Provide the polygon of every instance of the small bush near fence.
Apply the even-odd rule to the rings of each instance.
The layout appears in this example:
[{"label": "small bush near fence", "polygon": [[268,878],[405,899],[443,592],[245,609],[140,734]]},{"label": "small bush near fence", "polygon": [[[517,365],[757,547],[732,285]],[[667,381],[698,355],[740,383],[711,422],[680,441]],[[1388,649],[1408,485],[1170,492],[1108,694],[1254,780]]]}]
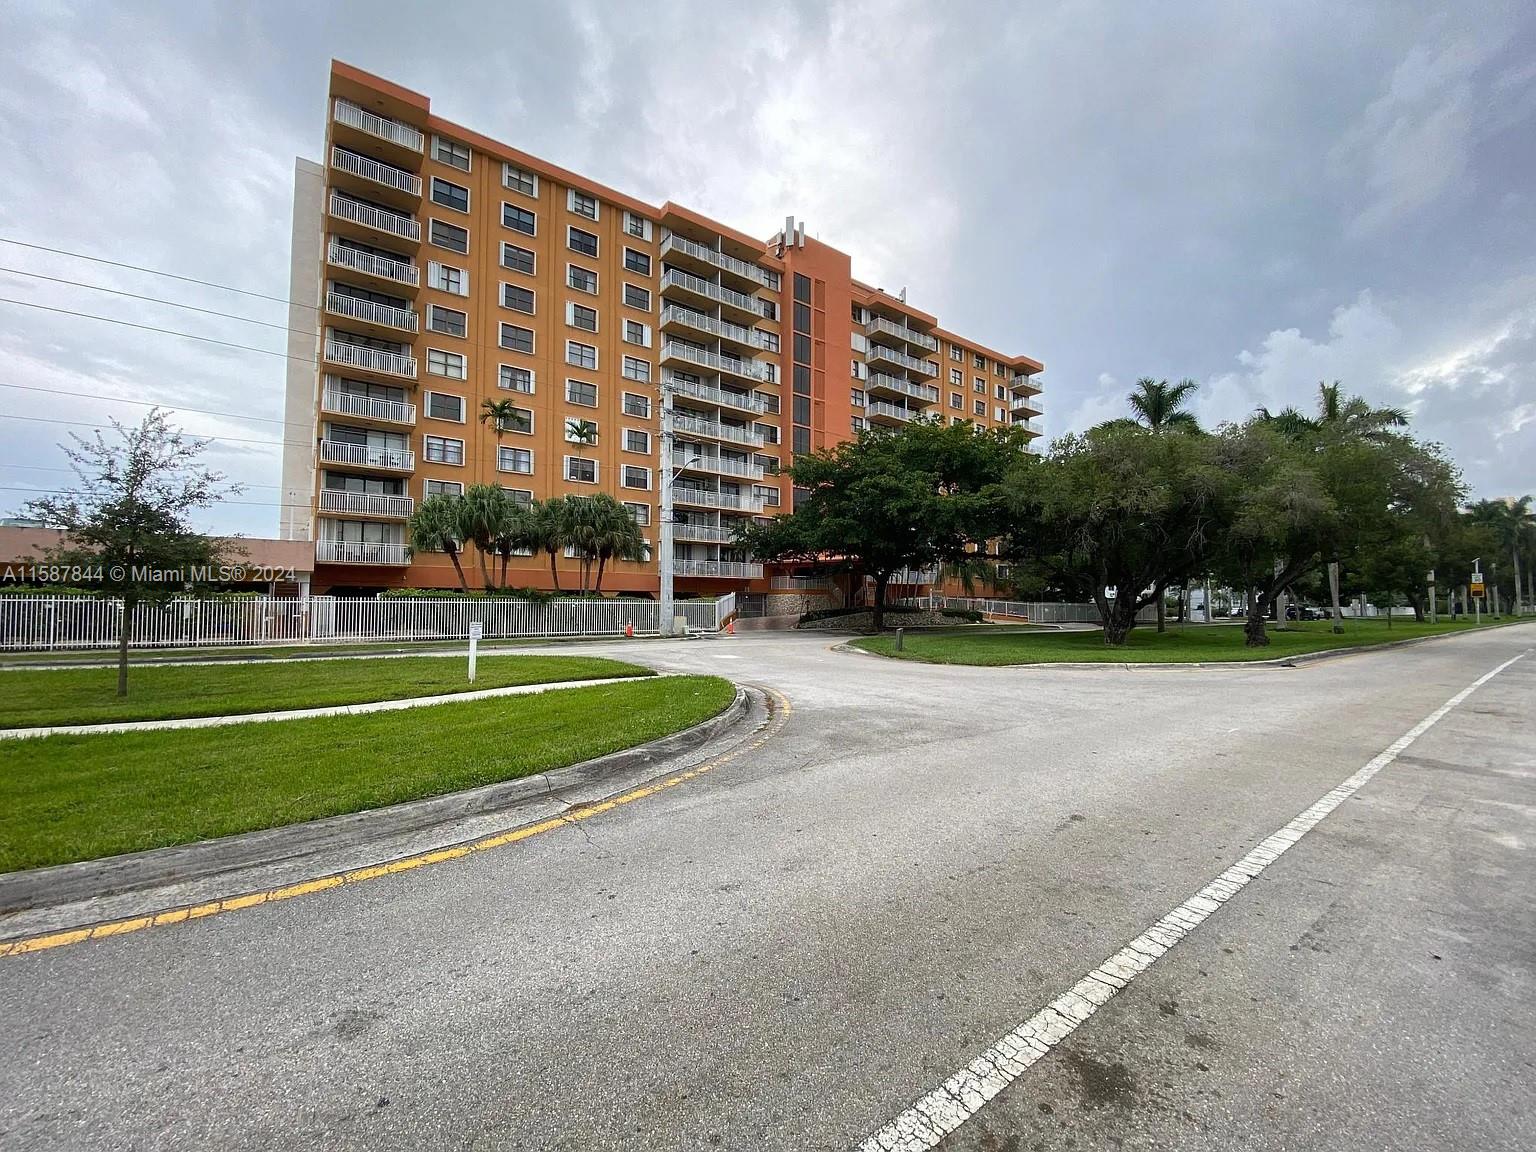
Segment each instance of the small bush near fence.
[{"label": "small bush near fence", "polygon": [[[799,617],[798,623],[805,624],[820,620],[836,618],[871,611],[867,606],[857,606],[855,607],[842,607],[812,610],[804,613]],[[902,610],[898,608],[893,610]]]},{"label": "small bush near fence", "polygon": [[982,623],[984,618],[981,612],[965,609],[945,608],[940,610],[942,616],[959,619],[976,624]]}]

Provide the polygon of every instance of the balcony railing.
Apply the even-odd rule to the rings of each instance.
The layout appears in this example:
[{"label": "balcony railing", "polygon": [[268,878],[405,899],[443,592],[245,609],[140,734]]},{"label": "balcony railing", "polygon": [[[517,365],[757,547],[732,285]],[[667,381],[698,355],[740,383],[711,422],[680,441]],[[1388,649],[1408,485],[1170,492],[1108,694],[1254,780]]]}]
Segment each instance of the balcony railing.
[{"label": "balcony railing", "polygon": [[741,462],[721,457],[678,452],[674,452],[672,459],[674,468],[685,468],[759,481],[764,479],[765,473],[761,466],[748,462]]},{"label": "balcony railing", "polygon": [[757,448],[763,447],[764,442],[762,435],[754,430],[712,421],[701,420],[679,412],[674,412],[672,423],[675,430],[713,439],[738,443]]},{"label": "balcony railing", "polygon": [[664,325],[674,322],[726,339],[760,348],[767,348],[770,343],[769,335],[754,328],[749,328],[726,321],[716,319],[705,314],[677,305],[669,305],[662,310],[660,322]]},{"label": "balcony railing", "polygon": [[334,266],[346,268],[365,274],[379,277],[412,287],[419,287],[419,268],[412,263],[380,256],[349,247],[332,241],[328,246],[328,262]]},{"label": "balcony railing", "polygon": [[667,269],[662,281],[663,292],[669,285],[687,290],[724,304],[760,315],[755,297],[715,284],[679,269]]},{"label": "balcony railing", "polygon": [[931,567],[922,569],[901,569],[891,574],[890,582],[897,584],[932,584],[938,582],[940,574],[938,567]]},{"label": "balcony railing", "polygon": [[669,341],[664,343],[662,350],[662,359],[676,358],[718,372],[725,372],[760,382],[771,382],[770,369],[767,363],[724,356],[685,344]]},{"label": "balcony railing", "polygon": [[417,376],[417,360],[409,355],[327,339],[325,343],[324,356],[330,362],[380,374],[414,380]]},{"label": "balcony railing", "polygon": [[410,562],[410,550],[402,543],[384,543],[323,540],[316,542],[316,562],[329,563],[404,566]]},{"label": "balcony railing", "polygon": [[403,401],[367,396],[326,387],[322,393],[321,411],[325,413],[371,419],[379,421],[405,425],[415,425],[417,416],[416,405]]},{"label": "balcony railing", "polygon": [[753,513],[761,513],[765,507],[763,501],[753,496],[726,493],[679,484],[674,487],[674,499],[676,503],[691,506],[743,511]]},{"label": "balcony railing", "polygon": [[334,118],[337,122],[419,153],[424,150],[424,137],[420,131],[409,125],[371,113],[346,100],[338,99],[334,101]]},{"label": "balcony railing", "polygon": [[677,251],[774,290],[780,287],[780,279],[778,273],[763,269],[754,264],[712,249],[707,246],[664,230],[660,252],[664,258],[670,251]]},{"label": "balcony railing", "polygon": [[768,411],[767,401],[754,396],[743,396],[710,385],[672,378],[667,385],[674,393],[707,403],[715,404],[759,415],[766,415]]},{"label": "balcony railing", "polygon": [[332,147],[331,166],[339,170],[383,186],[417,197],[421,194],[422,179],[417,175],[339,147]]},{"label": "balcony railing", "polygon": [[1013,395],[1011,402],[1011,407],[1014,412],[1027,411],[1034,415],[1043,415],[1045,411],[1043,397],[1038,394],[1035,395]]},{"label": "balcony railing", "polygon": [[907,370],[928,377],[932,377],[938,375],[938,368],[933,363],[915,358],[897,350],[883,345],[871,344],[865,355],[866,361],[873,363],[877,360],[895,364]]},{"label": "balcony railing", "polygon": [[408,496],[329,489],[320,489],[319,510],[324,512],[404,519],[409,517],[414,509],[414,500]]},{"label": "balcony railing", "polygon": [[734,532],[729,528],[712,525],[700,525],[679,523],[674,526],[674,536],[676,540],[701,543],[730,544],[734,542]]},{"label": "balcony railing", "polygon": [[420,242],[420,224],[415,219],[348,198],[333,192],[330,201],[330,214],[336,218],[346,220],[414,242]]},{"label": "balcony railing", "polygon": [[1022,418],[1015,416],[1012,420],[1012,426],[1019,429],[1039,435],[1043,434],[1043,429],[1040,423],[1034,419],[1026,418]]},{"label": "balcony railing", "polygon": [[320,445],[320,458],[323,463],[347,465],[395,471],[413,471],[415,466],[415,453],[410,450],[355,444],[341,441],[321,440]]},{"label": "balcony railing", "polygon": [[908,421],[922,414],[913,410],[883,401],[875,400],[869,400],[866,404],[866,415],[870,417],[881,416],[903,421]]},{"label": "balcony railing", "polygon": [[939,399],[939,390],[933,386],[914,382],[881,373],[871,373],[866,387],[870,391],[884,389],[897,392],[925,403],[936,403]]},{"label": "balcony railing", "polygon": [[760,579],[763,575],[763,566],[758,563],[715,561],[685,560],[674,560],[674,574],[678,576],[733,578],[742,579]]},{"label": "balcony railing", "polygon": [[913,343],[934,352],[938,351],[938,340],[932,336],[881,317],[871,317],[865,328],[867,334],[882,333]]},{"label": "balcony railing", "polygon": [[419,316],[414,310],[381,304],[368,300],[335,292],[327,292],[326,311],[355,320],[413,333],[417,332],[419,327]]}]

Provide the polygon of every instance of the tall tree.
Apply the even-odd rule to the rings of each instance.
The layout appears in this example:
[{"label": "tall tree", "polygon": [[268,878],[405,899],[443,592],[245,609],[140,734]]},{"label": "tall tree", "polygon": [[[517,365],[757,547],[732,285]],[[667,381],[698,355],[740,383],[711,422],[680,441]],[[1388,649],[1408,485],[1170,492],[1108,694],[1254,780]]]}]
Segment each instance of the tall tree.
[{"label": "tall tree", "polygon": [[495,400],[487,398],[482,401],[478,418],[480,423],[491,426],[499,443],[507,431],[531,432],[531,421],[512,399]]},{"label": "tall tree", "polygon": [[503,489],[496,485],[478,484],[469,486],[464,493],[461,502],[461,510],[464,539],[474,544],[478,556],[483,588],[489,590],[492,584],[490,561],[497,552],[497,544],[507,513],[510,497]]},{"label": "tall tree", "polygon": [[531,509],[527,528],[529,547],[548,555],[552,581],[555,592],[561,592],[561,588],[557,565],[557,558],[566,544],[567,505],[568,497],[557,496],[535,502]]},{"label": "tall tree", "polygon": [[448,494],[438,494],[426,498],[419,503],[408,520],[407,532],[412,552],[441,552],[448,556],[453,566],[462,591],[468,593],[468,585],[460,558],[467,537],[462,496]]},{"label": "tall tree", "polygon": [[1135,390],[1128,395],[1127,400],[1138,422],[1152,431],[1175,430],[1199,430],[1197,418],[1182,405],[1199,388],[1196,381],[1186,378],[1174,384],[1145,377],[1137,380]]},{"label": "tall tree", "polygon": [[1522,610],[1522,555],[1529,550],[1531,534],[1536,531],[1536,513],[1532,513],[1532,496],[1526,495],[1518,499],[1502,500],[1480,500],[1468,507],[1468,513],[1474,522],[1486,527],[1502,553],[1511,556],[1515,612],[1519,614]]}]

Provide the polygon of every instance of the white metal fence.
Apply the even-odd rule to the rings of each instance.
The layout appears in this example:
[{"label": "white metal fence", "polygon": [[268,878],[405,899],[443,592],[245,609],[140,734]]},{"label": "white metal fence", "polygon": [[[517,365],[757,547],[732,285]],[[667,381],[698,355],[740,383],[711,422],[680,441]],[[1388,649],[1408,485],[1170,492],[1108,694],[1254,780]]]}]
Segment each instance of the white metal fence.
[{"label": "white metal fence", "polygon": [[[1049,624],[1064,623],[1102,623],[1097,607],[1094,603],[1032,602],[975,598],[929,597],[916,601],[926,607],[963,609],[980,612],[988,616],[1013,618],[1033,623]],[[1138,611],[1136,621],[1144,623],[1156,621],[1156,605],[1151,603]]]},{"label": "white metal fence", "polygon": [[[658,602],[638,599],[567,599],[538,603],[511,599],[466,597],[353,599],[317,595],[313,597],[261,597],[226,600],[180,598],[161,604],[140,604],[135,609],[129,646],[137,649],[340,642],[467,639],[470,623],[481,623],[484,638],[594,637],[621,636],[631,626],[637,635],[657,635],[661,628]],[[113,648],[117,643],[122,610],[119,600],[84,597],[0,596],[0,651]],[[677,601],[675,608],[691,631],[718,632],[738,610],[734,593],[714,600]]]}]

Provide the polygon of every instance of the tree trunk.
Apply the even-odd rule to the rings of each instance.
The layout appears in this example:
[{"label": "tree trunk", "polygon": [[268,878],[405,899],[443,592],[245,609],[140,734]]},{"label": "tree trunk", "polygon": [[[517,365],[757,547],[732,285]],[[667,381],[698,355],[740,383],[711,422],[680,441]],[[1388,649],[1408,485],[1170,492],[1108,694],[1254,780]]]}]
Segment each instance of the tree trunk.
[{"label": "tree trunk", "polygon": [[1328,566],[1328,578],[1330,590],[1332,613],[1332,632],[1339,635],[1343,632],[1340,596],[1340,564],[1336,561],[1331,561]]},{"label": "tree trunk", "polygon": [[1514,579],[1514,614],[1517,616],[1521,614],[1521,570],[1518,547],[1513,547],[1512,552]]},{"label": "tree trunk", "polygon": [[1188,597],[1188,580],[1181,583],[1180,590],[1179,603],[1178,622],[1181,627],[1186,624],[1187,607]]},{"label": "tree trunk", "polygon": [[491,571],[487,559],[487,553],[482,549],[477,546],[476,550],[482,575],[483,590],[488,591],[492,585]]},{"label": "tree trunk", "polygon": [[136,602],[133,598],[125,595],[122,599],[122,613],[119,631],[118,643],[117,696],[125,698],[128,694],[128,673],[129,647],[132,625]]},{"label": "tree trunk", "polygon": [[875,593],[873,609],[873,630],[877,633],[882,630],[884,617],[885,595],[890,574],[889,572],[875,573]]},{"label": "tree trunk", "polygon": [[606,556],[600,556],[598,562],[596,572],[596,581],[594,590],[597,594],[601,595],[601,588],[606,562]]},{"label": "tree trunk", "polygon": [[1265,620],[1271,606],[1269,596],[1256,589],[1250,589],[1249,594],[1249,608],[1244,627],[1245,644],[1248,648],[1269,646],[1270,641],[1267,635]]},{"label": "tree trunk", "polygon": [[1166,632],[1166,606],[1164,590],[1159,584],[1156,589],[1156,608],[1157,632],[1161,634]]},{"label": "tree trunk", "polygon": [[1423,623],[1425,618],[1425,601],[1422,595],[1416,594],[1411,597],[1410,603],[1413,608],[1416,623]]},{"label": "tree trunk", "polygon": [[556,561],[556,550],[552,548],[549,552],[551,574],[555,592],[562,591],[558,576]]},{"label": "tree trunk", "polygon": [[457,550],[449,550],[447,553],[452,563],[458,579],[462,593],[468,593],[467,580],[461,564],[459,553]]}]

